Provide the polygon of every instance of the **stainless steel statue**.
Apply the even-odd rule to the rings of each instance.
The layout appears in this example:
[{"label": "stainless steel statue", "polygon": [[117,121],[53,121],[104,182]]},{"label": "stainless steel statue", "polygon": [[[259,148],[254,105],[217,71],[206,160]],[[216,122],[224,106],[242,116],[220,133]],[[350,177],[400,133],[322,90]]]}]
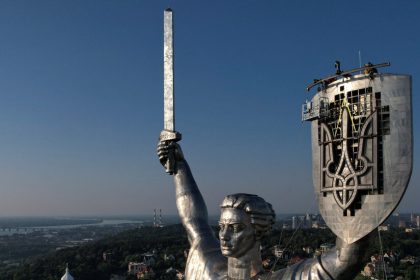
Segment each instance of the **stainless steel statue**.
[{"label": "stainless steel statue", "polygon": [[[271,273],[263,271],[260,249],[260,240],[269,232],[274,221],[275,215],[271,205],[257,195],[239,194],[228,195],[223,201],[221,205],[219,240],[215,237],[208,221],[207,207],[195,181],[188,165],[178,144],[174,142],[161,141],[158,146],[158,153],[160,161],[165,167],[169,165],[173,166],[177,208],[182,222],[187,232],[189,241],[191,246],[186,266],[185,276],[187,280],[222,279],[342,279],[351,279],[356,271],[357,274],[363,240],[350,244],[345,243],[341,239],[337,239],[336,248],[319,257],[302,262],[283,270]],[[173,163],[169,164],[169,158],[174,159]]]},{"label": "stainless steel statue", "polygon": [[[181,220],[186,230],[191,247],[187,259],[185,275],[187,280],[224,279],[312,279],[353,279],[359,270],[366,235],[390,214],[400,199],[405,189],[409,174],[389,163],[388,153],[406,158],[398,160],[411,170],[411,119],[401,118],[396,121],[406,120],[409,130],[400,129],[408,140],[405,144],[410,145],[395,152],[390,151],[379,156],[376,150],[380,149],[372,143],[382,143],[382,149],[391,149],[392,145],[386,144],[384,137],[379,139],[379,132],[383,136],[390,128],[397,130],[392,119],[387,122],[384,114],[378,112],[378,104],[372,93],[370,113],[376,112],[374,116],[368,115],[363,117],[358,125],[359,134],[349,134],[356,125],[352,113],[359,109],[351,109],[354,104],[343,100],[348,97],[339,99],[338,113],[322,112],[324,108],[333,108],[335,94],[326,97],[320,94],[329,90],[326,81],[324,90],[315,96],[312,104],[320,100],[325,100],[318,107],[323,109],[313,114],[305,107],[305,119],[314,121],[313,140],[314,183],[322,214],[337,236],[336,247],[321,256],[303,261],[280,271],[268,272],[263,270],[260,249],[261,239],[270,231],[275,219],[275,213],[270,204],[257,195],[245,194],[236,194],[228,195],[221,204],[221,209],[219,239],[216,238],[208,222],[207,208],[178,142],[181,137],[175,130],[173,87],[173,67],[172,10],[165,10],[165,82],[164,129],[161,133],[157,151],[161,163],[169,174],[174,176],[176,203]],[[398,90],[396,86],[392,96],[401,101],[399,112],[401,116],[410,106],[406,107],[405,90]],[[368,73],[359,79],[365,79],[383,81],[386,77]],[[401,178],[393,178],[390,189],[386,183],[393,176],[384,173],[394,171],[407,177]],[[388,104],[387,94],[383,94],[380,107]],[[350,154],[356,142],[360,148],[356,153]],[[370,212],[380,216],[373,221]],[[321,117],[330,116],[324,124]],[[375,167],[379,162],[378,157],[383,166]],[[340,132],[329,132],[333,128]],[[378,207],[383,210],[377,210],[372,207]],[[381,198],[368,198],[382,196],[382,205]],[[343,80],[338,86],[345,84]],[[340,230],[339,222],[343,223]],[[381,87],[381,92],[387,91]],[[381,107],[381,112],[387,109]],[[379,180],[384,183],[378,185]]]}]

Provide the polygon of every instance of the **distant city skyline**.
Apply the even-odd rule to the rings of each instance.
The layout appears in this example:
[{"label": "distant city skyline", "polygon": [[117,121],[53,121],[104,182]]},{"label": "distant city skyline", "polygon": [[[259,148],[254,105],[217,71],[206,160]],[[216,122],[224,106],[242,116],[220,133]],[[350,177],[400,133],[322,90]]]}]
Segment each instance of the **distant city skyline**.
[{"label": "distant city skyline", "polygon": [[175,84],[177,129],[184,135],[180,143],[206,201],[211,215],[218,215],[219,205],[225,195],[238,192],[255,193],[272,203],[277,214],[317,212],[312,180],[310,137],[309,124],[301,122],[301,103],[313,96],[304,90],[312,80],[334,73],[334,60],[340,60],[342,69],[358,68],[360,50],[363,63],[391,62],[391,67],[379,71],[412,75],[414,158],[412,177],[406,193],[397,211],[420,213],[420,169],[418,148],[420,100],[418,96],[420,69],[419,2],[373,1],[353,1],[349,3],[333,1],[300,2],[212,1],[61,1],[44,0],[35,2],[23,1],[4,1],[0,3],[0,34],[3,39],[0,45],[0,216],[62,216],[147,215],[157,208],[168,214],[176,214],[172,177],[166,175],[155,154],[158,137],[163,124],[163,10],[169,6],[173,9],[175,25]]}]

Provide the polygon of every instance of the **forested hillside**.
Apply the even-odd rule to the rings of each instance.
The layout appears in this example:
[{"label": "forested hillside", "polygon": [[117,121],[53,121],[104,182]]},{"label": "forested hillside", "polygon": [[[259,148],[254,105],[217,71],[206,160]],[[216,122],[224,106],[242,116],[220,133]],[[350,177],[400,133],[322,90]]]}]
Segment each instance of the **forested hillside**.
[{"label": "forested hillside", "polygon": [[[78,280],[101,279],[110,279],[111,275],[118,275],[124,279],[135,279],[134,276],[127,276],[127,266],[130,261],[140,262],[144,260],[144,253],[154,254],[156,260],[153,266],[154,275],[153,279],[175,279],[173,274],[167,272],[170,267],[174,271],[184,271],[186,258],[185,254],[189,247],[185,231],[181,225],[172,225],[161,228],[148,227],[127,231],[105,239],[78,247],[69,248],[53,252],[45,256],[29,259],[26,264],[16,268],[11,268],[0,271],[0,279],[27,280],[27,279],[38,280],[60,279],[64,272],[67,262],[74,278]],[[268,270],[274,262],[273,246],[280,243],[281,248],[287,247],[290,255],[296,259],[311,257],[311,255],[303,251],[303,247],[319,248],[322,243],[335,243],[335,238],[329,229],[307,229],[298,231],[286,230],[274,230],[270,236],[263,241],[263,260],[267,260]],[[384,252],[396,252],[399,259],[410,256],[420,257],[420,231],[415,231],[408,233],[398,229],[381,233]],[[407,276],[403,279],[420,279],[419,264],[401,264],[397,263],[395,267],[395,274]],[[364,259],[365,264],[370,261],[371,256],[380,252],[380,246],[377,233],[373,233],[371,237]],[[288,259],[277,262],[276,269],[286,266],[292,260]],[[108,253],[105,259],[104,253]]]}]

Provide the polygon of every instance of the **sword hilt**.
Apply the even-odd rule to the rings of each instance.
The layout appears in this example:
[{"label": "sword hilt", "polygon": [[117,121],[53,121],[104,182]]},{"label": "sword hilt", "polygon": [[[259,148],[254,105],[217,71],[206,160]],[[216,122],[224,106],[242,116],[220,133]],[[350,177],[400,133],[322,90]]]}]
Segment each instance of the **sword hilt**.
[{"label": "sword hilt", "polygon": [[[160,141],[164,141],[166,145],[168,145],[172,142],[176,142],[182,139],[182,135],[176,131],[162,130],[160,136]],[[173,175],[175,173],[176,169],[176,165],[175,150],[173,149],[169,149],[168,152],[168,157],[167,161],[165,165],[165,170],[169,175]]]}]

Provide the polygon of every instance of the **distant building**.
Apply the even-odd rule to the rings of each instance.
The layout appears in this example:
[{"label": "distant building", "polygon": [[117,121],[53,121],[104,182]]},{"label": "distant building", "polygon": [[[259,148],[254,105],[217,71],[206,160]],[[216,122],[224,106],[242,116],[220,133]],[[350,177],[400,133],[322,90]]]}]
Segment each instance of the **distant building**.
[{"label": "distant building", "polygon": [[384,261],[393,265],[395,265],[395,264],[397,260],[397,255],[392,251],[388,251],[390,252],[386,252],[383,257]]},{"label": "distant building", "polygon": [[419,214],[416,218],[416,224],[419,229],[420,227],[420,216]]},{"label": "distant building", "polygon": [[308,228],[312,228],[312,216],[308,213],[307,212],[305,219],[305,228],[310,229]]},{"label": "distant building", "polygon": [[301,249],[306,253],[310,255],[314,253],[314,252],[313,248],[309,246],[306,246]]},{"label": "distant building", "polygon": [[390,255],[387,253],[385,253],[384,256],[377,254],[371,256],[371,262],[366,265],[363,272],[362,271],[362,275],[367,276],[372,278],[370,279],[384,279],[384,277],[387,279],[393,279],[394,277],[394,269],[393,269]]},{"label": "distant building", "polygon": [[129,262],[128,267],[128,274],[131,275],[136,275],[137,279],[154,279],[155,275],[155,274],[152,268],[143,262],[140,263],[136,262]]},{"label": "distant building", "polygon": [[404,264],[408,263],[413,265],[419,262],[418,261],[416,258],[417,257],[411,256],[406,256],[406,257],[400,260],[401,265],[402,264]]},{"label": "distant building", "polygon": [[297,229],[299,222],[298,223],[298,218],[297,216],[293,216],[292,219],[292,229]]},{"label": "distant building", "polygon": [[280,246],[276,245],[275,245],[272,250],[272,252],[277,258],[285,260],[289,260],[291,256],[291,252],[287,250],[280,248]]},{"label": "distant building", "polygon": [[400,228],[405,228],[406,226],[406,221],[405,220],[401,220],[400,218],[398,226]]},{"label": "distant building", "polygon": [[375,267],[372,263],[368,263],[364,268],[362,272],[360,273],[364,276],[369,277],[373,276],[375,271]]},{"label": "distant building", "polygon": [[137,279],[155,279],[155,274],[152,268],[148,267],[143,271],[141,271],[137,273]]},{"label": "distant building", "polygon": [[103,256],[101,257],[103,257],[103,261],[106,262],[111,262],[112,260],[113,253],[111,252],[103,252]]},{"label": "distant building", "polygon": [[141,255],[143,257],[143,261],[146,265],[150,266],[154,266],[156,263],[155,255],[152,253],[151,253],[147,252],[149,253],[145,253]]},{"label": "distant building", "polygon": [[162,209],[159,209],[159,216],[157,216],[157,209],[154,209],[154,213],[153,226],[156,227],[162,227],[164,226],[162,216]]},{"label": "distant building", "polygon": [[128,267],[128,274],[131,275],[137,275],[138,273],[147,269],[147,265],[145,263],[141,262],[142,263],[136,262],[129,262]]},{"label": "distant building", "polygon": [[387,225],[382,225],[378,227],[378,230],[381,231],[388,231],[389,230],[389,226]]},{"label": "distant building", "polygon": [[320,245],[320,250],[321,254],[323,254],[327,252],[329,250],[335,246],[334,244],[330,243],[324,243]]}]

